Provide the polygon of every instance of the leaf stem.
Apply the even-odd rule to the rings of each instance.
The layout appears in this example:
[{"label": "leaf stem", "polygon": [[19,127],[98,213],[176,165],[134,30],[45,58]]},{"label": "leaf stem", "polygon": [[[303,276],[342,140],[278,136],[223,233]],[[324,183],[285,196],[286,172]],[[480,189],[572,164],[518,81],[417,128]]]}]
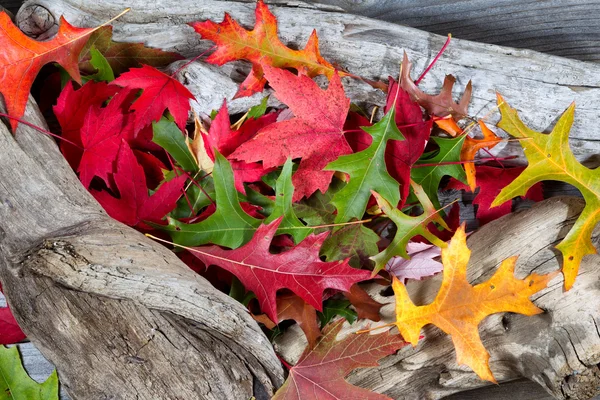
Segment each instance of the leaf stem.
[{"label": "leaf stem", "polygon": [[414,81],[415,85],[418,85],[421,81],[432,68],[442,55],[450,43],[452,37],[449,33],[446,41],[438,53],[433,60],[425,70],[419,77],[416,81]]},{"label": "leaf stem", "polygon": [[0,117],[4,117],[15,120],[22,124],[26,125],[38,131],[47,135],[63,141],[72,145],[82,150],[84,149],[81,146],[59,135],[55,134],[40,127],[27,121],[4,113],[0,113]]}]

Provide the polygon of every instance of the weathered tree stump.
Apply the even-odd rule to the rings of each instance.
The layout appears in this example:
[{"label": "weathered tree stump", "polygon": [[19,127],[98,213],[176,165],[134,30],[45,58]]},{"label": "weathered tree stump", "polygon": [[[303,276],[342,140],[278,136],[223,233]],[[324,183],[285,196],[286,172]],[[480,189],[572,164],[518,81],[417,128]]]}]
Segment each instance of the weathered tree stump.
[{"label": "weathered tree stump", "polygon": [[[283,371],[270,344],[243,307],[212,287],[177,259],[170,251],[109,218],[77,180],[52,141],[22,124],[14,138],[3,125],[0,130],[3,154],[0,158],[0,274],[8,299],[21,326],[41,352],[57,366],[62,382],[73,398],[155,399],[197,398],[208,399],[267,397],[283,380]],[[500,382],[525,377],[535,381],[558,399],[583,399],[596,395],[599,386],[600,338],[596,324],[600,315],[598,256],[585,257],[575,288],[564,295],[559,277],[533,301],[548,312],[532,318],[506,314],[489,318],[480,326],[481,337],[492,355],[491,367]],[[574,153],[583,160],[600,153],[594,125],[599,116],[600,66],[527,51],[457,40],[422,84],[424,91],[436,91],[447,72],[458,77],[457,92],[472,78],[475,91],[470,113],[481,116],[494,108],[495,90],[502,92],[511,104],[524,110],[524,118],[535,128],[544,130],[573,99],[579,105],[571,140]],[[115,23],[115,40],[140,42],[193,57],[213,45],[201,40],[185,22],[209,19],[220,20],[225,10],[248,27],[253,25],[253,3],[207,0],[190,4],[169,0],[150,2],[139,0],[34,0],[22,7],[16,19],[21,27],[40,38],[49,37],[59,14],[79,26],[95,26],[130,6],[133,10]],[[280,36],[287,42],[302,47],[314,26],[320,33],[322,54],[355,74],[371,79],[397,75],[403,50],[408,52],[418,72],[431,60],[446,38],[409,28],[341,13],[330,7],[283,1],[272,9],[280,21]],[[565,235],[581,207],[581,200],[551,199],[529,210],[495,221],[470,237],[473,254],[469,275],[475,282],[489,276],[503,258],[521,253],[519,274],[554,270],[560,263],[551,247]],[[470,370],[457,366],[450,339],[429,328],[421,345],[385,359],[380,368],[361,370],[350,376],[352,382],[397,398],[437,398],[485,385]],[[244,63],[218,68],[195,62],[181,72],[179,77],[199,99],[194,109],[207,113],[235,94]],[[365,104],[381,104],[385,95],[362,82],[348,79],[344,84],[353,101]],[[291,330],[277,345],[277,351],[294,362],[303,346],[302,336]],[[414,301],[425,302],[433,297],[439,278],[410,285]],[[245,110],[260,100],[256,97],[230,101],[232,112]],[[24,118],[37,125],[46,125],[32,103]],[[507,144],[500,154],[518,154],[518,147]],[[385,302],[379,293],[382,288],[372,287],[373,294]],[[389,318],[390,306],[383,311]]]}]

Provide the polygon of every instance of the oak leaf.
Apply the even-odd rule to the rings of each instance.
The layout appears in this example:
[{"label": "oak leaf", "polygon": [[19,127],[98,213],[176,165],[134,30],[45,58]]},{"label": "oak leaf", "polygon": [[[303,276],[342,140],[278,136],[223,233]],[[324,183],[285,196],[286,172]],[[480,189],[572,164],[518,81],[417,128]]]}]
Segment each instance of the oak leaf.
[{"label": "oak leaf", "polygon": [[312,195],[317,190],[325,193],[332,179],[334,171],[322,171],[327,164],[342,155],[351,153],[351,149],[344,136],[344,124],[350,104],[350,100],[346,96],[338,74],[333,74],[327,90],[323,90],[311,79],[305,75],[295,75],[288,71],[264,65],[264,71],[279,100],[288,105],[295,116],[291,119],[271,124],[260,130],[258,134],[249,141],[241,145],[230,157],[248,162],[263,161],[264,167],[268,168],[281,165],[289,158],[302,158],[298,169],[292,178],[295,189],[293,201]]},{"label": "oak leaf", "polygon": [[451,115],[456,121],[468,115],[468,106],[470,102],[472,91],[472,86],[470,81],[469,81],[461,98],[458,103],[454,102],[452,95],[452,89],[456,79],[451,75],[446,75],[443,84],[441,92],[436,95],[429,95],[420,90],[411,78],[410,73],[412,65],[409,61],[406,53],[404,53],[401,70],[400,86],[411,95],[412,99],[416,101],[432,115],[440,117],[444,117]]},{"label": "oak leaf", "polygon": [[[481,129],[483,136],[482,140],[473,138],[467,134],[461,150],[461,161],[473,161],[479,150],[485,149],[490,150],[503,140],[492,131],[488,128],[482,120],[479,120],[478,123]],[[466,162],[463,164],[465,171],[466,177],[469,188],[473,192],[477,188],[476,179],[476,173],[475,164],[472,162]]]},{"label": "oak leaf", "polygon": [[336,342],[336,338],[342,327],[344,320],[340,320],[325,327],[322,335],[314,348],[307,347],[301,356],[297,364],[290,369],[287,380],[274,396],[272,400],[335,400],[340,399],[387,400],[390,398],[350,384],[343,379],[354,369],[378,366],[378,360],[395,352],[407,344],[397,335],[391,335],[387,332],[375,335],[360,335],[352,334]]},{"label": "oak leaf", "polygon": [[281,68],[293,68],[304,71],[310,77],[322,74],[331,79],[336,69],[319,54],[317,31],[313,31],[308,42],[303,50],[293,50],[284,45],[277,36],[277,20],[262,0],[258,0],[255,13],[256,21],[253,31],[248,31],[242,27],[226,13],[223,21],[219,24],[209,20],[204,22],[194,22],[189,24],[204,38],[215,42],[217,49],[205,61],[219,66],[229,62],[243,59],[252,62],[252,70],[240,87],[234,98],[246,96],[262,91],[266,82],[263,69],[264,65]]},{"label": "oak leaf", "polygon": [[299,244],[291,249],[277,254],[273,254],[268,250],[281,221],[281,218],[267,225],[261,225],[247,244],[234,250],[226,250],[216,246],[194,248],[193,254],[207,265],[216,265],[234,274],[244,285],[249,290],[255,293],[262,311],[274,322],[278,322],[276,303],[276,291],[284,288],[289,289],[318,310],[322,310],[323,291],[327,288],[348,291],[353,284],[370,278],[371,274],[369,271],[355,269],[349,266],[347,261],[324,262],[319,259],[319,250],[328,233],[310,235]]},{"label": "oak leaf", "polygon": [[312,305],[308,304],[300,297],[292,293],[289,293],[277,296],[277,309],[279,321],[290,320],[295,320],[304,333],[307,339],[309,347],[313,347],[321,333],[318,323],[316,310]]},{"label": "oak leaf", "polygon": [[376,322],[380,320],[380,309],[385,305],[375,300],[363,289],[357,284],[354,284],[348,292],[344,292],[344,294],[356,310],[359,319],[368,319]]},{"label": "oak leaf", "polygon": [[570,105],[559,119],[550,134],[546,134],[534,131],[525,125],[519,118],[516,110],[509,106],[499,94],[498,103],[502,118],[498,125],[502,129],[514,137],[525,140],[520,141],[528,162],[526,169],[509,185],[503,189],[493,203],[492,207],[500,205],[515,197],[525,195],[528,189],[534,184],[544,180],[554,180],[566,182],[580,190],[586,202],[586,206],[567,235],[556,247],[563,254],[563,265],[562,269],[565,280],[564,287],[568,290],[573,286],[583,257],[598,253],[591,240],[592,231],[600,220],[600,169],[590,170],[577,161],[570,149],[568,141],[570,129],[574,118],[575,104]]},{"label": "oak leaf", "polygon": [[59,398],[59,391],[58,376],[55,369],[43,383],[39,383],[30,378],[21,363],[19,352],[17,346],[10,347],[0,346],[0,392],[3,400],[19,400],[23,399],[32,400],[54,400]]},{"label": "oak leaf", "polygon": [[[79,55],[93,29],[73,27],[61,16],[57,35],[53,39],[43,42],[36,41],[28,37],[15,26],[6,12],[0,12],[0,45],[3,49],[0,53],[0,91],[4,98],[8,114],[15,118],[21,118],[24,114],[31,87],[36,76],[44,65],[51,62],[58,62],[76,82],[81,83],[81,79],[78,64]],[[17,119],[11,119],[10,123],[14,133],[18,124]]]},{"label": "oak leaf", "polygon": [[393,257],[386,265],[386,270],[392,275],[404,283],[409,279],[419,280],[436,274],[442,271],[443,267],[442,263],[434,259],[440,256],[441,252],[439,247],[430,244],[418,242],[408,242],[406,250],[410,259],[403,258],[398,256]]},{"label": "oak leaf", "polygon": [[[8,305],[0,308],[0,344],[14,344],[20,342],[26,338],[26,336],[22,331],[17,322]],[[0,299],[4,298],[1,293],[2,293],[2,287],[0,283]]]},{"label": "oak leaf", "polygon": [[395,277],[392,284],[396,300],[396,326],[406,341],[416,346],[419,340],[421,328],[426,325],[433,324],[452,337],[457,356],[457,363],[469,366],[481,379],[496,382],[489,367],[489,356],[480,339],[478,329],[479,323],[489,315],[501,312],[510,312],[523,314],[529,316],[544,312],[530,301],[529,297],[546,287],[548,283],[557,273],[542,275],[533,273],[522,280],[514,278],[514,268],[518,257],[512,257],[504,260],[494,275],[488,281],[472,286],[467,282],[466,271],[471,252],[467,247],[464,223],[456,232],[449,245],[441,251],[444,266],[442,285],[434,301],[425,306],[415,306],[409,296],[405,286]]}]

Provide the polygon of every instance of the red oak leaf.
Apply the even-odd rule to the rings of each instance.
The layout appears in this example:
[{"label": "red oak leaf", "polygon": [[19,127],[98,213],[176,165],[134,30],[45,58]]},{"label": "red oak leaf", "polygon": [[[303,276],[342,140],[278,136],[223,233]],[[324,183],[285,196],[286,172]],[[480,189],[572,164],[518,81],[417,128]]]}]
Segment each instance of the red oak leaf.
[{"label": "red oak leaf", "polygon": [[[3,96],[9,115],[18,118],[23,117],[31,87],[36,76],[42,67],[49,62],[58,62],[76,82],[81,82],[78,64],[79,55],[93,29],[73,27],[61,16],[58,32],[53,39],[43,42],[36,41],[28,37],[15,26],[6,12],[0,12],[0,46],[2,50],[0,54],[0,91]],[[18,124],[17,120],[11,118],[10,122],[14,133]]]},{"label": "red oak leaf", "polygon": [[291,179],[295,188],[293,200],[298,200],[304,196],[308,197],[317,190],[325,193],[331,181],[334,172],[321,170],[330,162],[335,160],[341,155],[348,154],[352,151],[345,138],[343,129],[350,103],[344,92],[339,75],[334,74],[327,90],[322,90],[312,79],[302,74],[298,76],[288,71],[270,67],[265,64],[264,72],[278,99],[289,106],[296,117],[269,125],[264,128],[252,139],[239,147],[231,156],[234,158],[248,162],[262,161],[266,168],[282,165],[289,158],[302,158],[298,169]]},{"label": "red oak leaf", "polygon": [[319,259],[319,249],[328,235],[328,231],[318,235],[310,235],[291,250],[276,254],[269,253],[269,248],[282,218],[280,218],[267,225],[260,225],[250,242],[237,249],[225,250],[217,246],[196,247],[192,253],[207,265],[216,265],[236,275],[248,290],[253,291],[257,298],[262,311],[274,322],[278,322],[276,303],[276,293],[278,289],[288,288],[317,310],[322,310],[323,291],[328,288],[346,291],[356,282],[369,279],[372,272],[351,268],[347,261],[324,262]]},{"label": "red oak leaf", "polygon": [[[498,207],[490,208],[493,201],[504,187],[508,185],[519,176],[525,167],[505,168],[500,168],[482,165],[475,166],[479,191],[474,200],[473,204],[478,206],[476,216],[481,226],[511,212],[512,202],[506,202]],[[537,183],[530,188],[527,192],[525,198],[535,201],[539,201],[543,200],[543,193],[541,183]],[[447,189],[457,189],[470,190],[470,187],[452,178]]]},{"label": "red oak leaf", "polygon": [[173,209],[181,193],[187,177],[183,175],[162,184],[153,195],[149,197],[144,170],[138,162],[133,152],[127,143],[123,142],[118,153],[117,168],[114,177],[115,184],[119,190],[120,198],[112,197],[108,192],[92,190],[91,193],[111,217],[130,226],[145,226],[140,224],[144,221],[159,223],[165,215]]},{"label": "red oak leaf", "polygon": [[422,155],[430,135],[432,128],[432,120],[423,121],[423,112],[418,103],[412,100],[408,92],[401,88],[395,80],[390,77],[389,84],[389,90],[385,110],[386,114],[395,102],[396,112],[395,120],[399,129],[404,136],[405,140],[400,141],[396,140],[389,141],[386,150],[385,157],[387,169],[391,176],[399,182],[401,186],[401,201],[399,207],[400,208],[404,205],[409,193],[410,185],[410,171],[412,166]]},{"label": "red oak leaf", "polygon": [[134,132],[137,132],[152,122],[156,122],[162,117],[165,110],[168,109],[173,116],[175,121],[181,130],[184,131],[190,108],[189,100],[194,98],[193,94],[177,80],[152,67],[144,65],[140,68],[133,68],[116,79],[111,84],[132,89],[144,89],[139,98],[131,105],[130,110],[135,111]]},{"label": "red oak leaf", "polygon": [[282,387],[276,393],[272,400],[348,400],[352,399],[371,400],[389,400],[389,397],[352,385],[343,379],[354,369],[378,366],[378,360],[395,352],[406,345],[400,335],[391,335],[387,332],[375,335],[363,334],[364,335],[350,334],[340,341],[335,340],[342,327],[344,320],[340,320],[325,327],[321,337],[314,348],[307,347],[296,365],[290,369],[288,378]]},{"label": "red oak leaf", "polygon": [[245,189],[243,184],[247,182],[257,182],[265,174],[271,172],[274,168],[264,168],[262,164],[254,162],[252,163],[236,160],[229,156],[242,144],[246,142],[257,134],[260,129],[275,122],[278,114],[272,113],[263,116],[257,119],[252,118],[247,121],[237,130],[232,129],[230,125],[230,118],[225,100],[221,108],[212,122],[208,134],[202,132],[203,140],[205,149],[210,159],[214,162],[215,157],[213,152],[215,148],[230,161],[234,174],[234,182],[237,190],[245,194]]},{"label": "red oak leaf", "polygon": [[[22,331],[14,317],[9,307],[8,306],[0,308],[0,344],[3,345],[10,344],[14,344],[20,342],[26,338],[26,336]],[[2,287],[0,284],[0,292],[2,291]],[[2,296],[0,293],[0,299]]]},{"label": "red oak leaf", "polygon": [[[108,99],[118,91],[118,87],[110,86],[104,82],[96,82],[91,80],[84,85],[80,89],[75,90],[71,81],[69,81],[61,92],[56,104],[53,108],[54,113],[62,129],[62,137],[68,141],[60,141],[60,147],[63,154],[73,169],[77,171],[83,151],[80,131],[83,125],[88,110],[92,107],[99,108]],[[75,143],[78,147],[68,142]]]}]

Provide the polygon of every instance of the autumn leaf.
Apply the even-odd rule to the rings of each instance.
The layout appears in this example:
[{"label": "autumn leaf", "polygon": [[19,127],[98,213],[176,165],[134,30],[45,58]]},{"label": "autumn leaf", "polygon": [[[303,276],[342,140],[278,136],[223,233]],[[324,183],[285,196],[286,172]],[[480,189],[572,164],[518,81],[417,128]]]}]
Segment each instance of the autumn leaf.
[{"label": "autumn leaf", "polygon": [[141,43],[119,43],[112,41],[112,26],[105,26],[99,28],[90,35],[79,56],[79,67],[80,71],[90,74],[94,72],[94,67],[91,63],[92,55],[90,51],[93,46],[103,55],[116,75],[124,73],[130,68],[139,67],[143,64],[157,68],[166,66],[175,61],[183,59],[179,54],[146,47]]},{"label": "autumn leaf", "polygon": [[264,167],[268,168],[281,165],[289,158],[302,158],[298,169],[292,178],[295,189],[293,201],[310,196],[317,190],[325,193],[333,177],[333,171],[322,171],[327,164],[342,155],[351,153],[351,149],[345,139],[343,129],[350,102],[345,93],[339,77],[336,73],[332,77],[327,90],[323,90],[311,79],[305,75],[295,75],[288,71],[265,66],[264,71],[279,100],[288,105],[295,118],[267,125],[251,140],[241,145],[230,157],[248,162],[263,161]]},{"label": "autumn leaf", "polygon": [[529,316],[544,312],[530,301],[529,297],[543,289],[557,273],[542,275],[533,273],[522,280],[514,278],[514,269],[518,257],[512,257],[504,260],[494,275],[487,281],[473,286],[469,284],[466,278],[466,271],[471,252],[467,247],[464,223],[456,232],[449,245],[441,251],[444,267],[442,285],[434,301],[430,304],[416,307],[409,296],[405,286],[395,277],[392,284],[396,300],[396,326],[406,341],[416,346],[419,340],[421,328],[426,325],[433,324],[451,336],[456,350],[458,364],[468,365],[481,379],[496,382],[489,367],[489,356],[481,341],[478,331],[478,324],[489,315],[501,312],[510,312],[523,314]]},{"label": "autumn leaf", "polygon": [[343,260],[349,258],[350,265],[356,268],[360,268],[372,264],[368,258],[378,253],[378,248],[377,244],[381,238],[373,231],[362,224],[352,224],[337,228],[325,241],[321,249],[321,254],[325,256],[328,261]]},{"label": "autumn leaf", "polygon": [[238,193],[235,189],[233,179],[233,171],[231,166],[221,154],[216,151],[215,156],[215,166],[213,172],[215,195],[216,211],[203,221],[193,224],[188,224],[169,218],[169,225],[162,229],[167,230],[175,243],[184,246],[194,246],[211,243],[232,248],[238,247],[251,239],[256,229],[262,221],[247,214],[239,203]]},{"label": "autumn leaf", "polygon": [[332,202],[337,210],[336,223],[345,222],[354,218],[361,219],[366,209],[372,190],[377,191],[395,205],[400,201],[400,195],[398,182],[388,174],[385,158],[386,148],[388,141],[394,141],[405,140],[395,124],[395,106],[377,123],[372,126],[361,128],[373,137],[369,147],[359,152],[342,156],[325,166],[325,170],[346,172],[350,177],[348,184],[341,190],[334,195]]},{"label": "autumn leaf", "polygon": [[374,335],[360,335],[352,334],[336,342],[336,338],[342,327],[344,320],[340,320],[325,327],[322,336],[314,348],[307,347],[296,365],[290,369],[288,378],[281,388],[276,393],[272,400],[335,400],[340,399],[385,400],[390,398],[350,384],[343,379],[356,368],[364,368],[378,366],[378,360],[395,352],[407,344],[397,335],[392,335],[385,333]]},{"label": "autumn leaf", "polygon": [[[479,189],[472,203],[477,207],[475,216],[481,226],[502,216],[510,213],[512,209],[512,202],[506,202],[501,205],[491,208],[492,203],[504,187],[507,186],[518,177],[525,168],[523,167],[501,168],[484,165],[476,165],[477,185]],[[535,201],[539,201],[543,200],[543,192],[541,183],[535,183],[527,192],[523,198]],[[471,190],[468,186],[461,182],[455,180],[451,180],[446,188],[449,189],[454,189]]]},{"label": "autumn leaf", "polygon": [[3,400],[19,400],[23,399],[32,400],[59,400],[59,394],[58,376],[55,369],[43,384],[38,383],[29,377],[22,365],[17,346],[7,348],[4,346],[0,346],[0,392]]},{"label": "autumn leaf", "polygon": [[440,256],[441,252],[440,248],[431,244],[416,242],[408,242],[406,249],[409,259],[397,256],[391,258],[386,265],[386,270],[392,275],[404,283],[409,279],[419,280],[436,274],[442,271],[443,267],[442,263],[434,259]]},{"label": "autumn leaf", "polygon": [[[26,338],[26,336],[22,331],[17,322],[8,305],[5,307],[0,307],[0,344],[14,344],[20,342]],[[0,283],[0,298],[2,298],[2,287]]]},{"label": "autumn leaf", "polygon": [[319,250],[328,233],[310,235],[299,244],[291,249],[277,254],[273,254],[268,250],[281,221],[281,218],[267,225],[261,225],[247,244],[235,250],[225,250],[217,246],[197,247],[191,253],[207,265],[216,265],[234,274],[244,285],[246,289],[255,293],[262,311],[274,322],[278,322],[276,307],[276,291],[284,288],[289,289],[318,310],[322,309],[323,291],[327,288],[348,291],[353,284],[370,278],[371,272],[351,268],[346,261],[324,262],[319,259]]},{"label": "autumn leaf", "polygon": [[153,122],[158,122],[163,115],[166,109],[168,109],[181,131],[184,131],[190,108],[189,100],[194,99],[194,95],[184,86],[174,78],[148,65],[144,65],[140,68],[132,68],[127,72],[120,75],[111,85],[116,85],[124,88],[135,89],[143,89],[142,93],[131,105],[130,110],[135,112],[134,125],[134,132],[138,132],[143,128]]},{"label": "autumn leaf", "polygon": [[262,91],[266,82],[263,69],[264,65],[280,68],[294,68],[305,73],[310,77],[322,74],[331,79],[336,69],[319,54],[317,31],[313,31],[308,42],[303,50],[293,50],[284,45],[277,36],[277,20],[262,0],[258,0],[255,13],[256,21],[253,31],[248,31],[242,27],[226,13],[223,22],[219,24],[209,20],[204,22],[194,22],[190,24],[203,38],[215,42],[217,49],[205,61],[218,65],[237,60],[249,60],[252,64],[252,70],[240,87],[234,98],[246,96]]},{"label": "autumn leaf", "polygon": [[[482,120],[479,120],[478,123],[481,129],[483,136],[482,140],[473,138],[467,134],[461,150],[461,161],[473,161],[479,150],[484,149],[490,150],[503,140],[488,128]],[[476,181],[476,173],[475,164],[472,162],[464,162],[464,167],[468,185],[471,191],[474,192],[477,186]]]},{"label": "autumn leaf", "polygon": [[469,81],[461,98],[458,103],[454,102],[452,95],[452,89],[456,80],[452,75],[446,75],[443,84],[441,92],[436,95],[429,95],[420,90],[411,78],[410,73],[412,65],[409,61],[405,52],[401,66],[401,73],[400,86],[411,95],[411,98],[427,110],[430,115],[434,115],[440,117],[444,117],[451,115],[456,121],[468,115],[468,106],[471,98],[472,88],[471,82]]},{"label": "autumn leaf", "polygon": [[277,296],[277,309],[279,321],[290,320],[295,320],[304,333],[307,339],[309,347],[313,347],[316,343],[318,338],[321,334],[317,319],[317,314],[316,310],[312,305],[308,304],[300,297],[292,293]]},{"label": "autumn leaf", "polygon": [[[36,41],[28,37],[15,26],[6,12],[0,12],[0,46],[3,50],[0,54],[0,91],[4,98],[8,114],[15,118],[21,118],[24,114],[31,87],[35,78],[42,67],[47,63],[56,62],[62,66],[76,82],[81,83],[78,61],[79,55],[93,29],[73,27],[61,16],[57,35],[53,39],[43,42]],[[17,119],[10,119],[11,127],[14,133],[18,124]]]},{"label": "autumn leaf", "polygon": [[358,284],[354,284],[348,292],[344,292],[344,294],[356,310],[359,319],[368,319],[376,322],[380,320],[380,309],[385,305],[376,301],[363,289]]},{"label": "autumn leaf", "polygon": [[439,150],[432,156],[421,157],[411,170],[411,177],[415,182],[423,187],[423,189],[435,207],[439,208],[438,192],[443,176],[450,176],[460,181],[466,182],[466,177],[464,168],[460,165],[461,157],[461,152],[465,139],[465,135],[455,138],[450,138],[432,137],[432,141],[439,146]]},{"label": "autumn leaf", "polygon": [[498,103],[502,118],[498,126],[514,137],[525,140],[520,141],[528,162],[526,169],[509,185],[503,189],[493,203],[492,207],[500,205],[514,197],[526,195],[528,189],[534,184],[544,180],[564,181],[578,188],[586,201],[586,206],[567,235],[556,247],[563,254],[563,265],[562,269],[565,280],[564,286],[567,291],[574,285],[581,261],[586,255],[598,253],[590,238],[594,228],[600,220],[600,169],[590,170],[577,161],[570,149],[568,139],[574,117],[575,105],[573,104],[563,113],[550,134],[537,132],[527,127],[519,118],[516,110],[509,106],[499,94]]},{"label": "autumn leaf", "polygon": [[439,212],[435,208],[423,190],[419,185],[413,184],[413,190],[423,209],[423,213],[418,216],[410,216],[405,214],[391,204],[384,198],[376,192],[373,192],[378,205],[384,214],[388,216],[394,223],[397,229],[392,241],[382,252],[370,258],[376,263],[373,273],[376,273],[385,267],[389,260],[393,257],[398,255],[406,259],[410,258],[407,252],[407,247],[410,239],[418,235],[422,236],[438,247],[445,247],[446,243],[428,230],[427,227],[430,223],[435,222],[445,229],[449,229]]},{"label": "autumn leaf", "polygon": [[116,171],[113,175],[120,197],[116,198],[112,196],[106,191],[100,191],[92,190],[91,193],[111,217],[129,226],[139,226],[144,221],[159,223],[175,206],[177,200],[181,195],[187,176],[181,175],[163,184],[149,197],[144,171],[127,143],[122,143],[118,154]]}]

